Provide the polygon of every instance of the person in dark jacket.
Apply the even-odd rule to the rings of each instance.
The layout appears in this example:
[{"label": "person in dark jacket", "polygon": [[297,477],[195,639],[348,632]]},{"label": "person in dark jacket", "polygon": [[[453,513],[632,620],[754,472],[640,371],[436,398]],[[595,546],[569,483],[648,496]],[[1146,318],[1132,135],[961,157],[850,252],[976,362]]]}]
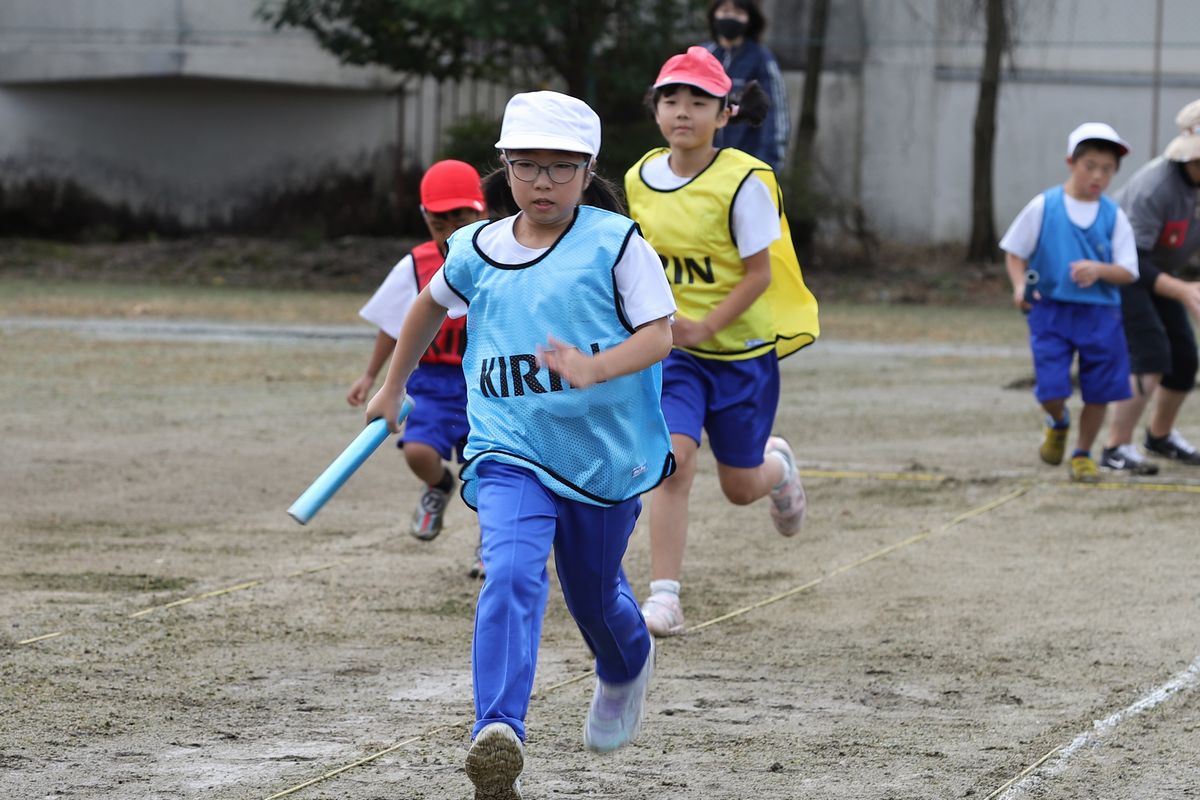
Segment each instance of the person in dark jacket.
[{"label": "person in dark jacket", "polygon": [[708,26],[713,39],[703,45],[721,62],[733,85],[731,95],[739,96],[749,81],[757,81],[770,99],[771,108],[762,126],[728,126],[719,132],[715,143],[720,147],[733,147],[750,154],[769,164],[778,174],[784,166],[790,134],[790,122],[786,88],[778,65],[771,51],[759,41],[767,22],[756,0],[711,0],[707,13]]}]

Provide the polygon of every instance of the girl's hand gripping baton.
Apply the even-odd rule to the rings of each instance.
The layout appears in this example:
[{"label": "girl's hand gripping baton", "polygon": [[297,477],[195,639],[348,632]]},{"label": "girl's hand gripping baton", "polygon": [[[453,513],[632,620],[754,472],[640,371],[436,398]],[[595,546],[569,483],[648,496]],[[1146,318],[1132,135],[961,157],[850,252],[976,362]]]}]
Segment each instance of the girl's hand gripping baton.
[{"label": "girl's hand gripping baton", "polygon": [[[363,430],[345,449],[312,483],[288,509],[287,513],[302,525],[308,522],[346,481],[389,436],[388,425],[382,417],[369,422]],[[411,397],[405,397],[400,410],[398,422],[402,422],[415,406]]]}]

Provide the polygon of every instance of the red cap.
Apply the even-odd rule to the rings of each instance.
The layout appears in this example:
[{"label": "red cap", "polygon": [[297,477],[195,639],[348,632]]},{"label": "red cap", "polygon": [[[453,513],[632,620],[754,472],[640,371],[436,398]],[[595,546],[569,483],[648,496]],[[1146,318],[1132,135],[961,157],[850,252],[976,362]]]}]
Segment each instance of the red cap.
[{"label": "red cap", "polygon": [[718,97],[725,97],[732,87],[732,82],[719,61],[708,50],[700,46],[691,46],[686,53],[673,56],[663,66],[652,88],[659,88],[663,86],[681,84],[695,87],[711,95]]},{"label": "red cap", "polygon": [[426,171],[420,182],[420,197],[422,207],[428,212],[439,213],[461,208],[470,208],[480,212],[485,208],[478,172],[469,164],[456,160],[444,160],[435,163]]}]

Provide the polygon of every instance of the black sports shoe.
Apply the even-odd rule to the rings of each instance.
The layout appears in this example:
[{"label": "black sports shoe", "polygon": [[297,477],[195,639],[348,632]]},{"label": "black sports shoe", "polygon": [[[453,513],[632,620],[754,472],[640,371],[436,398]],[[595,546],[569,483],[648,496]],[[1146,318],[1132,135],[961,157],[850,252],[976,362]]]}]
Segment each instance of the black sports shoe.
[{"label": "black sports shoe", "polygon": [[1133,475],[1156,475],[1159,471],[1159,467],[1142,456],[1132,444],[1124,444],[1111,448],[1104,448],[1100,462],[1100,466],[1105,469],[1128,472]]},{"label": "black sports shoe", "polygon": [[1163,457],[1175,460],[1188,465],[1200,466],[1200,452],[1175,430],[1163,437],[1153,437],[1147,429],[1144,443],[1144,447],[1147,451]]}]

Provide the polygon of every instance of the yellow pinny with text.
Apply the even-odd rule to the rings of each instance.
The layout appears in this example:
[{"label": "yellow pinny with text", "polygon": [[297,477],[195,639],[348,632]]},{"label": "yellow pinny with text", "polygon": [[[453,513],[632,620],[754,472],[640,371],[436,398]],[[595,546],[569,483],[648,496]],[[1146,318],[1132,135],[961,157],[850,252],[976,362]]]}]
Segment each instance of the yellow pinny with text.
[{"label": "yellow pinny with text", "polygon": [[631,216],[638,221],[644,235],[661,258],[678,307],[678,313],[690,319],[700,319],[725,298],[746,273],[732,230],[732,204],[743,182],[754,175],[772,192],[780,218],[782,237],[770,245],[771,285],[741,316],[710,339],[683,350],[701,358],[731,361],[759,357],[774,348],[781,359],[814,342],[819,334],[817,301],[804,283],[800,265],[794,249],[776,176],[767,164],[737,149],[720,149],[711,164],[682,187],[665,191],[649,187],[642,177],[642,168],[651,160],[669,156],[669,147],[651,150],[626,172],[625,185]]}]

